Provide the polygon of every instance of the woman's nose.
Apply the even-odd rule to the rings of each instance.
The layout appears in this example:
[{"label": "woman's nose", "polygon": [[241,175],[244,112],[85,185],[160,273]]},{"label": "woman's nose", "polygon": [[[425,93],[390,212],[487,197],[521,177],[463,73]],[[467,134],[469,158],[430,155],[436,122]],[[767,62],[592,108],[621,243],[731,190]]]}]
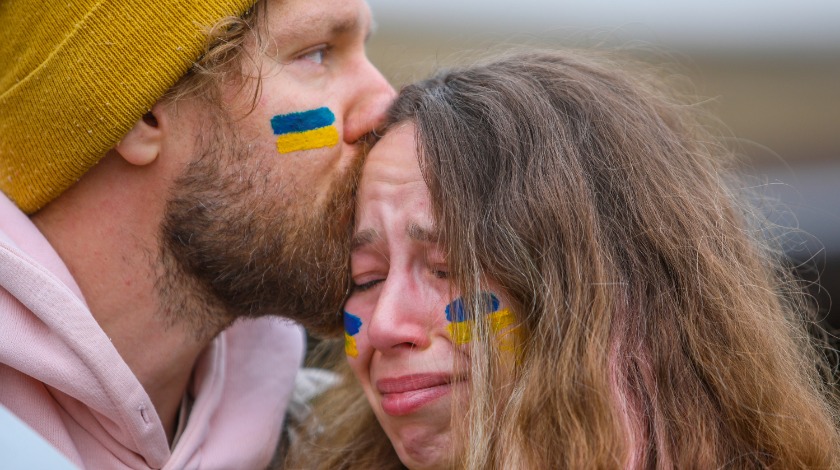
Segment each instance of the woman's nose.
[{"label": "woman's nose", "polygon": [[379,297],[368,327],[369,341],[372,347],[384,353],[398,351],[402,349],[424,349],[430,345],[434,327],[439,321],[435,318],[434,303],[429,301],[430,293],[426,291],[418,284],[408,279],[391,277],[386,280]]}]

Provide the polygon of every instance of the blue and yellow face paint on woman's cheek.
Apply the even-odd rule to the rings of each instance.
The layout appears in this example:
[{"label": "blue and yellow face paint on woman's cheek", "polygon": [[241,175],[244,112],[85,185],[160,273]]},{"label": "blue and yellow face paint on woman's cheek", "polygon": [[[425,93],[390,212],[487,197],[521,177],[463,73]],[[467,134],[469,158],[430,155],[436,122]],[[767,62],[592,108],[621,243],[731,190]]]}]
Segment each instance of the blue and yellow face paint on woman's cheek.
[{"label": "blue and yellow face paint on woman's cheek", "polygon": [[329,108],[323,107],[312,110],[278,115],[271,118],[271,124],[274,134],[278,136],[276,144],[278,152],[283,154],[298,151],[335,146],[339,141],[339,135],[335,124],[335,116]]},{"label": "blue and yellow face paint on woman's cheek", "polygon": [[360,318],[346,311],[343,312],[343,317],[345,333],[345,351],[347,355],[354,358],[358,357],[358,350],[355,335],[359,333],[362,323]]},{"label": "blue and yellow face paint on woman's cheek", "polygon": [[[500,303],[497,297],[491,293],[482,293],[482,305],[485,309],[486,319],[489,323],[490,331],[497,335],[500,350],[507,351],[515,351],[517,340],[518,328],[514,327],[516,320],[514,315],[508,308],[500,309]],[[467,320],[463,298],[459,297],[447,306],[445,310],[446,319],[449,323],[447,327],[454,344],[463,345],[472,341],[472,331],[474,320]]]}]

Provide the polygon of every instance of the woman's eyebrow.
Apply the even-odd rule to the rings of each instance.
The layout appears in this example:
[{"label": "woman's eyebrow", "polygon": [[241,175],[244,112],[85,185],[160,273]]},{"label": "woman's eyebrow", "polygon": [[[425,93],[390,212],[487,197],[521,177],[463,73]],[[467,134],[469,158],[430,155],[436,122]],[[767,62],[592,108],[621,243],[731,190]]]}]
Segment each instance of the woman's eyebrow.
[{"label": "woman's eyebrow", "polygon": [[350,251],[352,252],[357,250],[363,247],[371,244],[377,240],[382,239],[378,232],[374,229],[368,228],[359,231],[353,234],[350,244]]},{"label": "woman's eyebrow", "polygon": [[424,242],[437,243],[439,240],[438,232],[435,226],[422,226],[416,222],[412,222],[407,225],[406,232],[409,238],[419,241]]},{"label": "woman's eyebrow", "polygon": [[[422,242],[435,243],[439,242],[438,230],[433,226],[422,226],[418,223],[412,222],[406,226],[406,232],[409,238]],[[350,251],[353,252],[371,244],[381,239],[381,235],[374,228],[367,228],[354,233],[350,242]]]}]

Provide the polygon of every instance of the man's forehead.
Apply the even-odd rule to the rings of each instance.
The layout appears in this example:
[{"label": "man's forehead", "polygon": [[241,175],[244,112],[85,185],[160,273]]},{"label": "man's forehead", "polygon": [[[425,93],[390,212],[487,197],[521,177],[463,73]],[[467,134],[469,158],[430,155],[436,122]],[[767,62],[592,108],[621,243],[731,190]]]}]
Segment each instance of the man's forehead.
[{"label": "man's forehead", "polygon": [[278,22],[273,28],[272,34],[279,38],[292,37],[302,35],[327,32],[334,35],[344,34],[362,30],[367,34],[372,22],[370,10],[365,1],[359,0],[285,0],[280,3],[277,16]]}]

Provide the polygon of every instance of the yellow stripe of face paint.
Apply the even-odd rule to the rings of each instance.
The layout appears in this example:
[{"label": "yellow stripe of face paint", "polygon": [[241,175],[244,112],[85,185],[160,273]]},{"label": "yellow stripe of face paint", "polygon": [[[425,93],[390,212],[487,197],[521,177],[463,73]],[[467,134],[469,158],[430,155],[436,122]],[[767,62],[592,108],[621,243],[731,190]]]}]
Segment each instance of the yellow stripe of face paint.
[{"label": "yellow stripe of face paint", "polygon": [[519,328],[514,326],[515,322],[515,318],[511,311],[506,308],[493,313],[488,316],[491,330],[498,335],[497,337],[500,351],[507,351],[512,352],[516,351],[518,342]]},{"label": "yellow stripe of face paint", "polygon": [[344,334],[345,340],[345,351],[347,355],[354,358],[358,357],[358,351],[355,338],[346,333]]},{"label": "yellow stripe of face paint", "polygon": [[487,316],[490,324],[491,329],[494,333],[498,333],[506,328],[511,327],[515,322],[515,318],[509,309],[505,308],[492,313]]},{"label": "yellow stripe of face paint", "polygon": [[277,149],[279,153],[288,153],[292,152],[333,146],[337,144],[339,140],[338,130],[332,125],[308,131],[302,132],[297,132],[280,135],[277,140]]},{"label": "yellow stripe of face paint", "polygon": [[471,335],[472,321],[462,321],[464,322],[448,323],[447,328],[453,341],[457,345],[463,345],[469,343],[471,340]]},{"label": "yellow stripe of face paint", "polygon": [[[486,317],[492,332],[498,335],[499,349],[503,351],[515,351],[519,332],[519,328],[515,327],[516,319],[512,312],[506,308],[490,314]],[[448,324],[447,327],[451,337],[456,345],[463,345],[471,342],[471,330],[473,321],[466,321]]]}]

